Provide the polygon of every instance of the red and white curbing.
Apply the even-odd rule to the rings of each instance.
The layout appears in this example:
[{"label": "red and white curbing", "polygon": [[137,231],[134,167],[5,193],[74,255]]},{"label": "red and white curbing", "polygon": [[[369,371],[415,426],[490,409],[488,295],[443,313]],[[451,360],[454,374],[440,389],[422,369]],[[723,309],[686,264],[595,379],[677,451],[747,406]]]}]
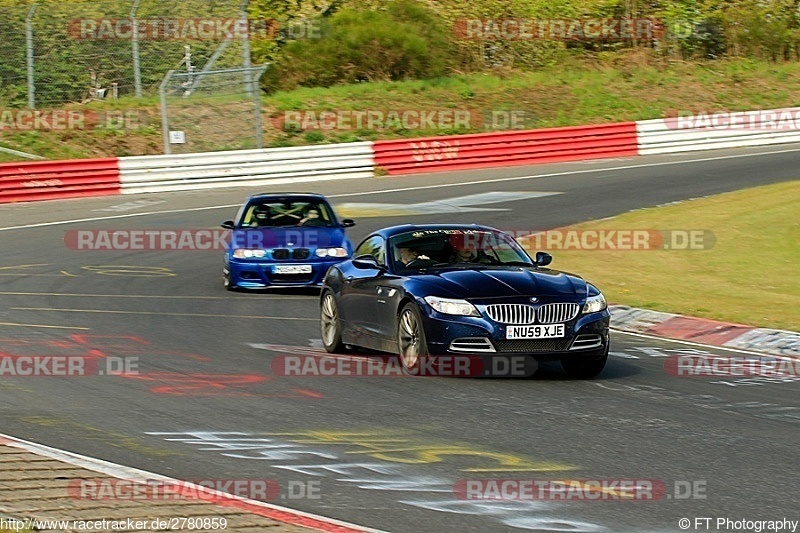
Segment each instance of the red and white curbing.
[{"label": "red and white curbing", "polygon": [[717,321],[618,305],[609,306],[612,317],[611,322],[613,328],[622,331],[659,336],[721,347],[762,353],[771,355],[800,357],[800,333],[783,330],[770,329]]},{"label": "red and white curbing", "polygon": [[[0,433],[0,444],[25,450],[31,453],[59,461],[119,479],[138,479],[159,480],[175,485],[193,489],[194,493],[214,492],[214,504],[235,509],[244,513],[249,513],[292,525],[332,533],[385,533],[382,531],[357,525],[260,501],[245,498],[211,490],[192,483],[133,468],[20,439]],[[53,477],[58,475],[58,471],[53,471]],[[69,498],[65,489],[65,498]]]}]

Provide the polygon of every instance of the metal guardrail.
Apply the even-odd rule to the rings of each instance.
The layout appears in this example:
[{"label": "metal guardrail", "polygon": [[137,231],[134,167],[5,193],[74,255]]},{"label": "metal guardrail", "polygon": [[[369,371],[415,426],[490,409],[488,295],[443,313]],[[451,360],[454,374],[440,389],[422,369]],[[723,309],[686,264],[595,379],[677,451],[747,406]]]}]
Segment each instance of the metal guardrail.
[{"label": "metal guardrail", "polygon": [[173,191],[304,182],[332,179],[372,177],[377,166],[392,174],[457,170],[641,155],[796,142],[800,142],[800,108],[729,113],[692,122],[684,117],[600,125],[413,139],[220,152],[62,161],[0,164],[0,203],[126,193]]},{"label": "metal guardrail", "polygon": [[120,176],[117,158],[15,163],[0,164],[0,203],[19,202],[109,195],[120,194]]},{"label": "metal guardrail", "polygon": [[774,144],[800,142],[800,108],[723,113],[689,117],[636,121],[639,154],[644,155]]},{"label": "metal guardrail", "polygon": [[358,142],[327,145],[173,155],[125,157],[119,159],[122,188],[122,194],[132,193],[170,191],[302,182],[335,179],[372,177],[375,173],[372,142]]},{"label": "metal guardrail", "polygon": [[37,155],[8,148],[0,146],[0,153],[3,153],[22,158],[34,160],[46,160],[46,158]]},{"label": "metal guardrail", "polygon": [[374,145],[376,165],[393,175],[421,172],[458,170],[517,165],[521,165],[637,155],[636,126],[634,122],[518,131],[434,137],[408,140],[376,141]]}]

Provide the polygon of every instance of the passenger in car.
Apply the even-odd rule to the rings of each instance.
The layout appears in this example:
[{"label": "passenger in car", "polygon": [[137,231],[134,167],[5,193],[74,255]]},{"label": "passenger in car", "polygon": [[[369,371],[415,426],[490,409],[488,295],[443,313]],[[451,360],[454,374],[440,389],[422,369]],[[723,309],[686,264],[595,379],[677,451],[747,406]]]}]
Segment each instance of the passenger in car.
[{"label": "passenger in car", "polygon": [[301,219],[298,223],[299,226],[315,226],[317,227],[326,225],[326,223],[320,216],[320,212],[318,208],[313,207],[308,209],[304,218]]},{"label": "passenger in car", "polygon": [[413,267],[422,265],[425,261],[430,261],[429,257],[421,254],[417,245],[412,241],[406,241],[408,242],[401,243],[396,246],[397,252],[396,256],[397,256],[402,266],[413,268]]},{"label": "passenger in car", "polygon": [[272,211],[268,205],[256,205],[252,212],[251,220],[249,224],[250,227],[265,227],[271,225],[271,219]]},{"label": "passenger in car", "polygon": [[471,262],[475,263],[488,264],[492,263],[491,258],[477,248],[476,243],[472,242],[468,235],[454,235],[449,239],[449,243],[452,250],[447,262],[452,263],[460,263]]}]

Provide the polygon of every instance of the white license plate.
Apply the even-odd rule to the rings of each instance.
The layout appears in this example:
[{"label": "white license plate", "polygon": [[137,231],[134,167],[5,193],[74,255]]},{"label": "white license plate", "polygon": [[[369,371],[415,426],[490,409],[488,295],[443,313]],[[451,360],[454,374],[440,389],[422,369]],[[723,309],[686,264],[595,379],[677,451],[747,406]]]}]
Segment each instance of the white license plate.
[{"label": "white license plate", "polygon": [[276,274],[307,274],[312,272],[312,265],[275,265],[273,272]]},{"label": "white license plate", "polygon": [[559,338],[565,336],[565,324],[552,324],[550,325],[533,325],[507,326],[506,333],[506,339],[532,339]]}]

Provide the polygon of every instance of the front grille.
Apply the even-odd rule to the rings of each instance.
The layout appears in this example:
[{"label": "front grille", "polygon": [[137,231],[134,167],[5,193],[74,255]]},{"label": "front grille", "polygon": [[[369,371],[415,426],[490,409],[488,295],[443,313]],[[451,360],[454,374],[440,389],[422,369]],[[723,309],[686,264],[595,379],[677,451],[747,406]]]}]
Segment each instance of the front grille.
[{"label": "front grille", "polygon": [[284,248],[285,249],[274,249],[273,252],[273,258],[276,259],[281,260],[288,259],[289,257],[289,250]]},{"label": "front grille", "polygon": [[295,259],[303,260],[307,259],[310,255],[310,250],[307,248],[298,248],[293,250],[292,257]]},{"label": "front grille", "polygon": [[535,307],[525,304],[493,304],[486,306],[487,315],[495,322],[503,324],[530,324],[534,322],[536,313]]},{"label": "front grille", "polygon": [[452,341],[449,346],[449,350],[459,352],[488,352],[486,353],[494,352],[495,350],[488,338],[482,337],[475,337],[471,338],[457,338]]},{"label": "front grille", "polygon": [[538,310],[538,319],[540,324],[550,324],[566,322],[573,319],[578,313],[579,309],[579,305],[574,303],[551,303],[540,306]]},{"label": "front grille", "polygon": [[559,338],[561,339],[503,340],[494,340],[493,342],[497,352],[504,353],[512,352],[517,353],[549,352],[555,352],[566,351],[570,341],[570,339]]}]

